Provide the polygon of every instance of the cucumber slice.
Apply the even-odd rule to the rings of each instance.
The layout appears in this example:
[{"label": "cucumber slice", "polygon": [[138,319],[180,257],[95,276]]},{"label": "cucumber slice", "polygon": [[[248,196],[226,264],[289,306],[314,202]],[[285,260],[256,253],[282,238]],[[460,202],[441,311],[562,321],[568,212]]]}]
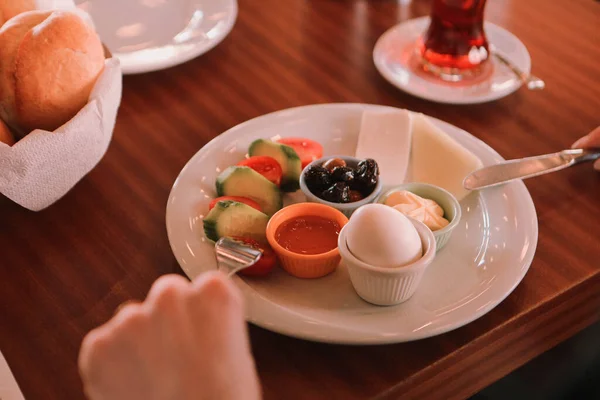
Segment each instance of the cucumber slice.
[{"label": "cucumber slice", "polygon": [[278,187],[260,174],[249,167],[239,166],[233,166],[224,170],[218,177],[216,183],[217,192],[219,196],[241,196],[249,198],[255,201],[260,205],[263,212],[269,216],[273,214],[283,207],[282,195]]},{"label": "cucumber slice", "polygon": [[281,190],[288,192],[293,192],[299,189],[299,180],[302,168],[301,167],[301,161],[294,149],[286,145],[280,144],[269,140],[261,139],[257,139],[250,145],[249,152],[249,156],[269,156],[278,161],[282,168],[283,175],[281,185]]},{"label": "cucumber slice", "polygon": [[245,204],[234,201],[219,201],[211,211],[206,216],[203,221],[204,230],[205,234],[208,239],[216,242],[220,238],[226,236],[232,237],[233,236],[250,238],[262,242],[266,242],[266,228],[269,218],[267,215]]}]

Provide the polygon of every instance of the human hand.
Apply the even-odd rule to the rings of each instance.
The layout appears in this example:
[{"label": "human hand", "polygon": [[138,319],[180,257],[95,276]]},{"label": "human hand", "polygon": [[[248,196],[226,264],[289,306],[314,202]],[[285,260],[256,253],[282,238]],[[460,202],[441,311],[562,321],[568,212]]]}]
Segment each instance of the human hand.
[{"label": "human hand", "polygon": [[237,289],[225,276],[219,273],[206,273],[191,283],[181,276],[169,275],[159,278],[153,286],[144,302],[126,305],[106,324],[92,331],[84,338],[79,357],[79,365],[86,395],[92,400],[212,399],[233,400],[241,399],[256,400],[260,398],[260,388],[250,348],[243,312],[242,298]]},{"label": "human hand", "polygon": [[[572,148],[588,148],[595,147],[600,148],[600,126],[595,129],[585,136],[576,141],[572,146]],[[600,160],[596,160],[594,164],[594,168],[600,172]]]}]

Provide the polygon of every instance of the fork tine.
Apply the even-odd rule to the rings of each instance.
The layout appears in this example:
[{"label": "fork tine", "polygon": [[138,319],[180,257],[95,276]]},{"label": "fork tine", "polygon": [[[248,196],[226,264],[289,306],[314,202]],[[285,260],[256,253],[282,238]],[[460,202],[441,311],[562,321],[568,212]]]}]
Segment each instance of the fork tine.
[{"label": "fork tine", "polygon": [[229,277],[242,269],[247,268],[255,264],[262,257],[262,251],[254,248],[242,242],[229,237],[222,237],[217,242],[215,246],[216,257],[219,270],[226,269],[229,271]]}]

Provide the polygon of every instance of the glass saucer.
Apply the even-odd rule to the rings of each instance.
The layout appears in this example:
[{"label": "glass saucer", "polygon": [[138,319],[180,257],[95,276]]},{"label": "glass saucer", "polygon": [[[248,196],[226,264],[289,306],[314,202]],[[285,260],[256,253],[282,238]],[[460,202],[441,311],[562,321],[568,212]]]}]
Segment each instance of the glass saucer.
[{"label": "glass saucer", "polygon": [[[516,91],[522,83],[508,67],[492,58],[488,61],[487,71],[475,78],[458,82],[448,82],[436,77],[432,74],[423,71],[418,54],[416,50],[417,40],[429,26],[429,17],[422,17],[403,22],[391,28],[380,37],[374,48],[373,57],[376,68],[387,81],[398,88],[417,97],[440,103],[455,104],[472,104],[488,102],[502,98]],[[531,65],[530,56],[525,46],[518,38],[508,31],[498,26],[488,22],[485,26],[486,34],[491,45],[495,46],[496,50],[510,60],[520,69],[526,73],[530,73]]]}]

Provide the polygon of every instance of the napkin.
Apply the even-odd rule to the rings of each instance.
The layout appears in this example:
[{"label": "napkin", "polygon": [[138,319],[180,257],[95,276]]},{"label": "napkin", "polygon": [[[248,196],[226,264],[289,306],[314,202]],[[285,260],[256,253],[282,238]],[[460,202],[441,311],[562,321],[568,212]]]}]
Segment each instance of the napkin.
[{"label": "napkin", "polygon": [[[121,98],[122,86],[122,74],[120,64],[117,58],[108,58],[105,62],[105,68],[97,81],[86,106],[71,120],[53,132],[37,129],[11,147],[0,142],[0,193],[24,207],[33,211],[39,211],[49,206],[61,198],[78,182],[97,165],[104,155],[110,143]],[[37,0],[39,9],[54,8],[71,9],[75,4],[70,0]]]}]

